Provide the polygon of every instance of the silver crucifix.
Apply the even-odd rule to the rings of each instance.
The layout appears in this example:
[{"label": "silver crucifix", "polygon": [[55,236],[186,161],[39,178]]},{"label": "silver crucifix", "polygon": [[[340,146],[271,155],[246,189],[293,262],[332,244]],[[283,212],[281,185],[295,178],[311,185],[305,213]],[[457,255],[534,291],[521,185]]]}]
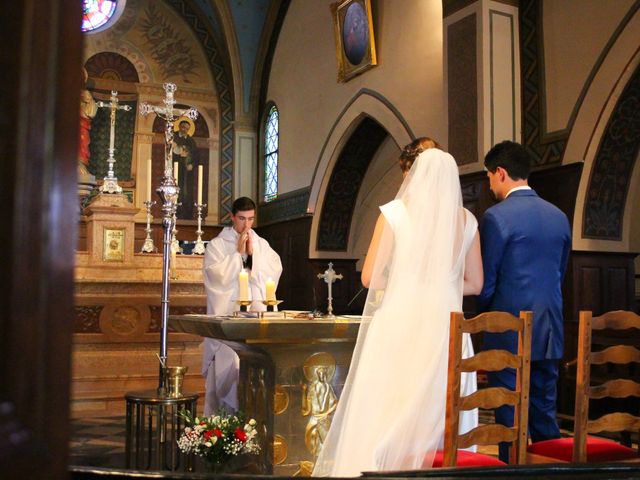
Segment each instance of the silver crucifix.
[{"label": "silver crucifix", "polygon": [[337,274],[333,269],[333,263],[329,262],[327,270],[322,274],[318,274],[317,277],[324,280],[328,285],[328,309],[327,318],[335,318],[335,315],[333,315],[332,299],[332,285],[336,280],[344,278],[342,274]]},{"label": "silver crucifix", "polygon": [[[194,107],[187,109],[174,109],[175,101],[174,94],[177,88],[175,84],[165,83],[163,87],[166,93],[163,106],[156,106],[144,102],[140,104],[140,112],[143,116],[153,112],[166,122],[165,129],[165,158],[164,175],[160,185],[156,191],[160,196],[162,203],[164,236],[163,241],[163,265],[161,311],[161,332],[160,359],[161,363],[167,364],[167,332],[169,305],[169,265],[172,243],[172,235],[175,228],[175,216],[178,200],[179,188],[173,175],[172,166],[173,140],[173,130],[174,122],[183,115],[193,120],[197,119],[198,113]],[[158,392],[160,396],[165,393],[165,381],[161,365],[160,367]]]},{"label": "silver crucifix", "polygon": [[129,111],[132,107],[129,105],[118,105],[118,92],[112,90],[110,100],[108,103],[100,101],[96,102],[97,106],[101,108],[110,108],[110,133],[109,156],[107,160],[108,164],[108,172],[106,177],[104,177],[104,182],[100,189],[101,193],[122,193],[122,188],[118,185],[116,177],[114,173],[114,164],[116,161],[114,157],[115,149],[114,145],[115,141],[115,130],[116,114],[117,110],[122,110]]}]

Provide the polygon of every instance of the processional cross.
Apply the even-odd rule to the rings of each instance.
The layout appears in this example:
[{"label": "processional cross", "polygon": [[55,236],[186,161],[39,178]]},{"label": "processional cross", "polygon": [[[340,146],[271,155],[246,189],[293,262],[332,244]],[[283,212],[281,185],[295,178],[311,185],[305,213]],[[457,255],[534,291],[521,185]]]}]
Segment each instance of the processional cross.
[{"label": "processional cross", "polygon": [[174,94],[177,89],[176,84],[166,83],[162,85],[165,92],[164,106],[157,106],[142,102],[140,106],[140,114],[144,116],[150,113],[154,113],[166,122],[165,129],[165,156],[164,175],[160,185],[156,191],[162,202],[164,238],[163,245],[163,267],[161,304],[162,308],[160,358],[160,380],[158,390],[159,394],[164,393],[164,377],[161,364],[167,365],[167,336],[169,301],[169,266],[172,244],[172,236],[175,226],[175,218],[179,189],[174,178],[172,168],[173,141],[174,133],[174,122],[180,117],[184,116],[192,120],[197,119],[198,113],[196,108],[180,109],[174,108],[175,103]]},{"label": "processional cross", "polygon": [[342,274],[336,274],[333,268],[333,263],[329,262],[327,270],[322,274],[318,274],[317,277],[324,280],[328,285],[328,309],[327,318],[336,318],[333,314],[332,299],[332,285],[336,280],[344,278]]},{"label": "processional cross", "polygon": [[100,101],[96,102],[97,106],[101,108],[110,108],[110,142],[108,151],[109,156],[107,160],[108,164],[108,173],[106,177],[104,177],[104,182],[100,189],[101,193],[122,193],[122,188],[118,185],[113,166],[116,161],[114,157],[115,149],[114,145],[115,141],[115,130],[116,114],[117,110],[122,110],[129,111],[132,107],[129,105],[119,105],[118,100],[118,92],[112,89],[109,103]]}]

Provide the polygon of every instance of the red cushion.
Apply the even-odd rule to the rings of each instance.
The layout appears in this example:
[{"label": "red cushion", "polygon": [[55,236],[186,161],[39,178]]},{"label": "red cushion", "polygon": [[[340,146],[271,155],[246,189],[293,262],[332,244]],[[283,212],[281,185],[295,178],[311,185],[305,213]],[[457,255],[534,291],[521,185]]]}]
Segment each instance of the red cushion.
[{"label": "red cushion", "polygon": [[[615,461],[638,458],[638,453],[634,450],[624,446],[616,442],[597,437],[587,436],[587,462],[602,462]],[[528,452],[535,454],[570,462],[572,461],[573,447],[573,438],[562,438],[538,442],[529,445]]]},{"label": "red cushion", "polygon": [[[486,466],[503,466],[507,464],[494,457],[480,453],[476,453],[464,450],[459,450],[457,454],[456,467],[463,467]],[[433,468],[441,468],[443,461],[443,451],[438,449],[433,459]]]}]

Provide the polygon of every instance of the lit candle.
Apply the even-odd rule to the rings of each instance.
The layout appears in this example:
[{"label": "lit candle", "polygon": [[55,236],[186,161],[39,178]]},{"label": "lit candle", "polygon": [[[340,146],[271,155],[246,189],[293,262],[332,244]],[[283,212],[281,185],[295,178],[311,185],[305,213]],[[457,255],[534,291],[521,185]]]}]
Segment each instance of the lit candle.
[{"label": "lit candle", "polygon": [[266,281],[265,290],[266,292],[266,296],[265,300],[270,301],[275,301],[276,299],[275,290],[276,292],[276,285],[274,281],[270,278]]},{"label": "lit candle", "polygon": [[200,206],[202,203],[202,199],[203,177],[203,166],[199,164],[198,169],[198,181],[197,198],[197,202]]},{"label": "lit candle", "polygon": [[249,285],[248,272],[244,269],[242,269],[239,274],[239,289],[238,300],[243,301],[249,301]]},{"label": "lit candle", "polygon": [[150,158],[148,159],[147,168],[147,176],[148,186],[147,199],[150,203],[152,195],[152,159]]},{"label": "lit candle", "polygon": [[173,172],[176,185],[177,184],[179,183],[178,178],[179,178],[178,169],[178,162],[174,162],[173,167]]}]

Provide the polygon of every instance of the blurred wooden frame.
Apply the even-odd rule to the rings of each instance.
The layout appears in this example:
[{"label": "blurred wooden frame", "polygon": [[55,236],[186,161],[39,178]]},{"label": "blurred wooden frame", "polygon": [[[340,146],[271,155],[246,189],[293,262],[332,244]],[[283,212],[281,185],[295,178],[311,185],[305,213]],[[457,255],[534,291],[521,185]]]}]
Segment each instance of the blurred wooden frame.
[{"label": "blurred wooden frame", "polygon": [[[370,0],[342,0],[331,4],[331,9],[333,17],[336,46],[336,53],[338,65],[338,82],[345,82],[378,64],[377,62]],[[345,50],[343,39],[344,33],[344,21],[347,10],[358,3],[364,11],[367,24],[368,37],[363,57],[358,64],[353,64],[349,59]]]}]

